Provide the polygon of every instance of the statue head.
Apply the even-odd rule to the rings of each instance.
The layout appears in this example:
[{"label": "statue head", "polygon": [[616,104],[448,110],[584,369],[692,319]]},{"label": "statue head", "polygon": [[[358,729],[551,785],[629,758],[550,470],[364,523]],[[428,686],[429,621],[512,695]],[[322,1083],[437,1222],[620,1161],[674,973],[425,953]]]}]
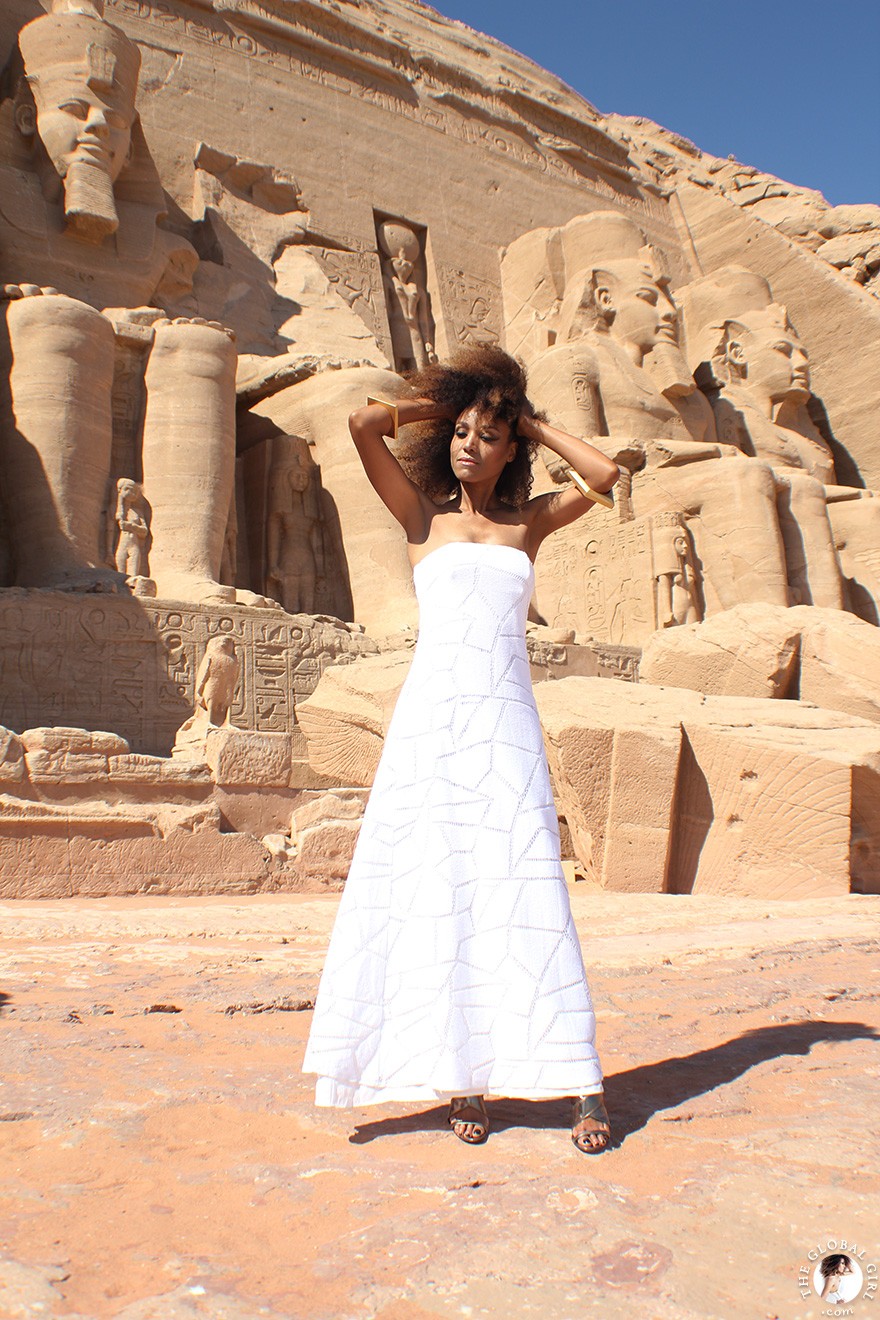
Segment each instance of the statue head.
[{"label": "statue head", "polygon": [[405,282],[409,280],[419,258],[421,249],[419,239],[411,227],[400,221],[382,221],[377,228],[379,243],[398,277]]},{"label": "statue head", "polygon": [[746,312],[723,322],[713,360],[717,376],[744,387],[758,396],[758,400],[772,406],[784,402],[805,403],[810,395],[809,356],[790,323],[785,307],[771,302],[767,307]]},{"label": "statue head", "polygon": [[206,647],[206,655],[211,656],[224,656],[233,658],[237,655],[233,638],[225,634],[215,636],[208,640]]},{"label": "statue head", "polygon": [[628,217],[612,212],[601,212],[574,219],[561,232],[565,272],[565,288],[560,315],[560,339],[575,339],[589,329],[606,332],[623,345],[638,363],[659,344],[677,344],[677,313],[668,291],[668,279],[659,252],[645,242],[645,237]]},{"label": "statue head", "polygon": [[[83,237],[98,242],[118,227],[113,186],[127,160],[131,144],[140,56],[138,49],[122,31],[82,8],[64,9],[43,16],[26,25],[18,36],[26,78],[36,109],[35,129],[64,188],[65,214],[71,227]],[[20,120],[20,126],[26,133],[29,126]]]}]

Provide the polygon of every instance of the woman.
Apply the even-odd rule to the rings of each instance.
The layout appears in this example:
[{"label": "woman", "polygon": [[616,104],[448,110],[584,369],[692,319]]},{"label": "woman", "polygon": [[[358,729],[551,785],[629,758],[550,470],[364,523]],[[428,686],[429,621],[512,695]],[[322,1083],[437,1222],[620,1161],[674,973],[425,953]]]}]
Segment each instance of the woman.
[{"label": "woman", "polygon": [[819,1295],[830,1303],[835,1304],[851,1299],[844,1285],[844,1280],[854,1273],[851,1258],[843,1253],[835,1253],[827,1256],[822,1260],[820,1267],[820,1273],[822,1280],[822,1287]]},{"label": "woman", "polygon": [[[489,1135],[485,1093],[526,1098],[573,1097],[572,1138],[584,1153],[598,1153],[609,1141],[592,1007],[561,868],[557,824],[525,650],[525,621],[534,581],[532,563],[545,537],[585,513],[593,501],[574,486],[530,499],[532,451],[543,443],[569,464],[593,492],[607,492],[620,475],[615,464],[593,447],[544,423],[527,402],[525,372],[502,350],[485,347],[460,352],[449,366],[430,365],[409,378],[418,396],[392,405],[373,402],[351,414],[350,429],[370,482],[405,531],[420,608],[419,642],[389,729],[325,964],[303,1070],[319,1074],[315,1103],[344,1106],[421,1099],[450,1099],[449,1121],[457,1138],[476,1145]],[[417,431],[397,460],[385,442],[400,422]]]}]

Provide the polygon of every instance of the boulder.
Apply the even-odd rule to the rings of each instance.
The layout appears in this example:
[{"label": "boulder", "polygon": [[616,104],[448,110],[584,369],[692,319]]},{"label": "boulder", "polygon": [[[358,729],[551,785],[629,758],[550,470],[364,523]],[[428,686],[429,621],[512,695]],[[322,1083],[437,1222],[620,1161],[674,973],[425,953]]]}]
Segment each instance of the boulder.
[{"label": "boulder", "polygon": [[291,840],[296,852],[296,870],[306,889],[312,889],[317,886],[337,889],[342,887],[349,871],[368,795],[366,789],[341,789],[317,795],[296,808],[291,823]]},{"label": "boulder", "polygon": [[691,689],[713,695],[747,696],[782,698],[797,695],[798,658],[802,623],[798,611],[764,604],[740,606],[712,616],[703,622],[655,632],[645,645],[639,675],[643,682]]},{"label": "boulder", "polygon": [[880,721],[880,628],[849,613],[800,606],[791,612],[802,619],[799,694],[801,699],[874,721]]},{"label": "boulder", "polygon": [[796,698],[871,720],[880,720],[880,629],[848,612],[810,606],[783,608],[759,604],[743,606],[713,616],[703,622],[655,633],[645,646],[639,673],[642,682],[692,689],[709,695]]},{"label": "boulder", "polygon": [[637,685],[606,679],[572,678],[537,686],[536,696],[560,807],[568,820],[578,860],[604,889],[625,892],[698,892],[752,896],[803,897],[849,891],[880,892],[880,729],[870,721],[799,701],[703,696],[691,690]]},{"label": "boulder", "polygon": [[329,667],[323,674],[313,694],[297,706],[297,716],[308,743],[309,764],[316,773],[337,784],[367,787],[372,784],[381,754],[383,739],[412,658],[412,652],[407,649],[363,658],[351,664]]}]

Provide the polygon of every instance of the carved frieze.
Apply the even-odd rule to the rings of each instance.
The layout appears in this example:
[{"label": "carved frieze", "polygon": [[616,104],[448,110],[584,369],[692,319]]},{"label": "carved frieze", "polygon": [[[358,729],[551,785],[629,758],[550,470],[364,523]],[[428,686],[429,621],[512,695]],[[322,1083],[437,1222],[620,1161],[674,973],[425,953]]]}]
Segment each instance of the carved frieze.
[{"label": "carved frieze", "polygon": [[232,724],[264,732],[290,732],[296,724],[295,704],[313,691],[323,669],[376,649],[366,637],[330,622],[243,607],[222,609],[116,597],[95,599],[94,604],[64,593],[7,591],[0,594],[0,724],[17,730],[52,725],[113,730],[128,740],[134,751],[167,756],[179,726],[194,708],[196,677],[209,639],[230,636],[242,665],[230,710]]}]

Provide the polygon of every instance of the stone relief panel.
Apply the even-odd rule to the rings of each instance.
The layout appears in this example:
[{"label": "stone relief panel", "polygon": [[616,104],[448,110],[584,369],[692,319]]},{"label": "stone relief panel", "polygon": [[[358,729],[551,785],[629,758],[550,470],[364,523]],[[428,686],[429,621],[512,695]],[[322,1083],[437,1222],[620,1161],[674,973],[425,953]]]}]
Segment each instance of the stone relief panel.
[{"label": "stone relief panel", "polygon": [[455,346],[470,345],[501,344],[503,335],[503,324],[500,286],[466,273],[463,269],[438,262],[437,270],[441,305],[447,321],[451,323]]},{"label": "stone relief panel", "polygon": [[113,730],[128,740],[135,751],[168,756],[177,730],[196,705],[196,677],[211,638],[229,637],[242,666],[229,710],[232,725],[264,732],[290,732],[296,724],[295,704],[312,692],[323,669],[376,649],[361,633],[326,621],[241,608],[174,607],[147,600],[104,598],[94,603],[65,594],[8,592],[0,596],[0,724],[19,730],[47,725]]},{"label": "stone relief panel", "polygon": [[555,626],[573,628],[581,638],[610,643],[616,647],[637,647],[658,629],[699,621],[702,617],[699,574],[695,566],[692,541],[684,519],[675,513],[662,513],[621,523],[610,518],[600,522],[598,513],[590,524],[564,528],[543,546],[538,576],[537,603],[540,614]]},{"label": "stone relief panel", "polygon": [[335,247],[315,247],[311,248],[332,288],[362,320],[388,362],[392,359],[391,335],[388,320],[381,266],[378,254],[352,246],[349,250]]}]

